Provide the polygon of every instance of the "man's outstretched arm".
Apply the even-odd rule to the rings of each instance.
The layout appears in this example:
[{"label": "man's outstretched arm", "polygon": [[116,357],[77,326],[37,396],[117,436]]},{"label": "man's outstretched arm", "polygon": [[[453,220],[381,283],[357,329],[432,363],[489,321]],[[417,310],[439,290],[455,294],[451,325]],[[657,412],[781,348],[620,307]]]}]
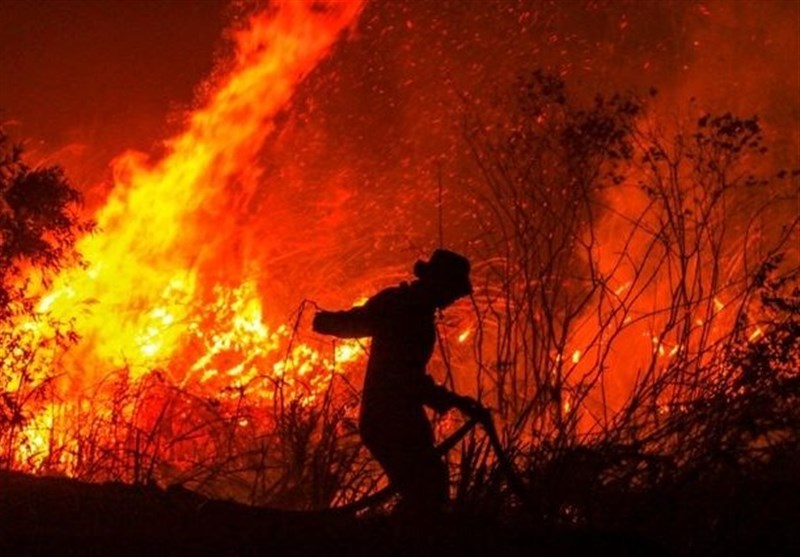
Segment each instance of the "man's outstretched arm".
[{"label": "man's outstretched arm", "polygon": [[381,321],[386,321],[389,317],[395,299],[391,289],[387,289],[378,293],[367,301],[364,305],[341,311],[318,311],[315,315],[311,326],[315,332],[336,336],[340,338],[359,338],[373,336]]},{"label": "man's outstretched arm", "polygon": [[372,336],[371,320],[368,311],[363,307],[357,307],[349,310],[332,312],[323,310],[316,313],[312,323],[312,327],[315,332],[336,336],[342,338],[356,338]]}]

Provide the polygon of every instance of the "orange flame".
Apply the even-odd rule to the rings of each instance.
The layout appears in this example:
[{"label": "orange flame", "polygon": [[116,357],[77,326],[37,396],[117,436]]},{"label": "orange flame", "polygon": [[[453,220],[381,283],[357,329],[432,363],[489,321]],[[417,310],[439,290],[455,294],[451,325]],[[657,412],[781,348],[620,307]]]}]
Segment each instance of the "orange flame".
[{"label": "orange flame", "polygon": [[[333,373],[341,373],[343,364],[361,356],[357,342],[339,345],[332,363],[305,344],[296,343],[289,352],[280,352],[291,332],[287,326],[270,327],[264,320],[261,297],[255,285],[259,270],[236,271],[247,266],[225,240],[239,237],[236,211],[228,210],[231,187],[260,185],[256,157],[275,128],[275,116],[288,105],[297,86],[329,52],[341,34],[358,20],[363,0],[329,2],[288,0],[251,17],[244,28],[234,34],[235,53],[230,72],[211,89],[207,102],[188,117],[185,131],[165,142],[165,156],[154,162],[142,153],[127,152],[113,161],[114,187],[105,205],[96,216],[99,231],[80,240],[77,246],[88,267],[66,269],[41,297],[37,309],[43,319],[29,322],[33,335],[49,335],[45,322],[72,322],[81,340],[58,364],[67,368],[69,384],[59,382],[65,394],[102,382],[103,375],[113,368],[126,367],[130,381],[142,378],[155,369],[168,369],[174,384],[200,384],[224,401],[226,390],[249,388],[258,398],[271,399],[276,384],[304,404],[326,389]],[[19,432],[15,465],[32,470],[51,465],[69,473],[73,464],[68,440],[58,440],[57,420],[81,428],[64,416],[96,412],[67,397],[56,405],[48,404],[28,419]],[[223,281],[206,271],[211,268],[226,275]],[[54,370],[55,355],[48,353],[45,357]]]},{"label": "orange flame", "polygon": [[[201,294],[200,265],[220,247],[207,244],[209,231],[215,232],[215,220],[225,221],[217,203],[231,182],[256,178],[250,169],[267,136],[275,129],[274,117],[290,100],[297,85],[328,52],[342,31],[357,19],[363,4],[359,1],[334,3],[322,10],[319,2],[289,2],[251,18],[248,27],[235,35],[236,49],[234,68],[210,96],[208,104],[191,114],[185,132],[166,142],[167,153],[161,160],[151,164],[142,153],[126,152],[114,162],[115,188],[97,217],[100,232],[80,240],[79,249],[89,263],[88,269],[74,269],[62,275],[38,308],[64,318],[76,318],[84,349],[80,355],[116,365],[134,362],[145,366],[170,359],[191,330],[190,308]],[[241,300],[241,314],[234,322],[235,328],[268,337],[261,319],[258,299]]]}]

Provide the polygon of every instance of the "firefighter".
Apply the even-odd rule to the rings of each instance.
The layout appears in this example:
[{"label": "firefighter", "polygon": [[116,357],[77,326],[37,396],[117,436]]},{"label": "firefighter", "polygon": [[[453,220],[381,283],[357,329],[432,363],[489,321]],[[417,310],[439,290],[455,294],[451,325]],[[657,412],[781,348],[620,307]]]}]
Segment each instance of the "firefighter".
[{"label": "firefighter", "polygon": [[435,312],[472,293],[469,260],[450,250],[436,249],[428,261],[417,261],[413,270],[416,280],[380,291],[362,306],[343,311],[320,311],[315,314],[312,327],[315,331],[343,338],[372,337],[360,412],[359,428],[363,442],[385,471],[391,483],[401,496],[400,509],[418,517],[441,511],[448,500],[448,474],[445,462],[435,451],[433,431],[422,406],[428,406],[441,413],[455,407],[469,414],[479,407],[473,398],[458,395],[435,383],[425,369],[432,354],[436,337]]}]

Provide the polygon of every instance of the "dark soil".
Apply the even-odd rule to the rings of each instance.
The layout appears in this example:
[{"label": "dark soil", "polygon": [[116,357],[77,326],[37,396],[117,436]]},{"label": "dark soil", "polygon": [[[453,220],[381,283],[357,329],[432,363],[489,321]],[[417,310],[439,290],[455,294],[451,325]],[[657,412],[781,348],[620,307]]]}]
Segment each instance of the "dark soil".
[{"label": "dark soil", "polygon": [[609,554],[616,556],[665,554],[656,543],[641,538],[585,529],[553,532],[523,513],[513,518],[448,513],[434,521],[414,522],[384,515],[359,517],[328,512],[298,512],[256,508],[232,502],[209,500],[183,489],[168,489],[112,483],[94,484],[56,477],[36,477],[13,472],[0,472],[0,555],[97,555],[110,556],[139,555],[212,556],[301,555],[442,555],[556,555],[560,557]]},{"label": "dark soil", "polygon": [[0,556],[57,555],[137,556],[142,555],[207,556],[295,556],[332,555],[461,556],[623,556],[696,555],[706,557],[736,555],[800,555],[800,493],[795,480],[736,482],[736,489],[683,490],[645,493],[593,494],[599,499],[580,525],[567,526],[542,518],[542,514],[518,510],[502,516],[488,511],[450,512],[433,520],[415,521],[375,512],[362,516],[329,511],[301,512],[252,507],[229,501],[210,500],[180,487],[165,489],[116,483],[88,483],[60,477],[32,476],[14,472],[0,472]]}]

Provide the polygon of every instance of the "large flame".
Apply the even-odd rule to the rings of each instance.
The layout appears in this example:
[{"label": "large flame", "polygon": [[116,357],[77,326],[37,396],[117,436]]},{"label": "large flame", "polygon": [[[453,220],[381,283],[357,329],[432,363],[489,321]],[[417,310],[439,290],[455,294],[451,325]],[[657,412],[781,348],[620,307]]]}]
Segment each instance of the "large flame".
[{"label": "large flame", "polygon": [[[18,444],[17,462],[35,468],[48,459],[69,472],[73,438],[59,431],[59,423],[76,424],[85,413],[112,421],[112,405],[88,404],[76,393],[91,393],[112,369],[125,369],[125,378],[142,383],[165,372],[171,385],[198,387],[198,391],[232,403],[243,389],[264,401],[275,401],[279,388],[301,403],[311,402],[330,385],[330,377],[361,352],[358,343],[339,344],[330,358],[293,339],[293,328],[274,314],[272,298],[263,290],[265,257],[253,257],[242,238],[259,234],[265,253],[277,251],[269,242],[286,241],[306,224],[304,219],[242,227],[248,212],[235,193],[271,187],[256,161],[301,80],[327,55],[337,38],[360,15],[363,2],[289,0],[252,18],[235,36],[235,54],[228,70],[210,89],[206,104],[188,116],[185,131],[165,143],[163,156],[125,152],[114,163],[115,184],[107,203],[96,216],[100,232],[83,238],[78,245],[89,266],[65,271],[42,298],[38,311],[52,320],[73,322],[81,341],[60,362],[39,364],[43,374],[66,370],[69,376],[57,384],[64,402],[48,403],[27,421]],[[710,282],[710,262],[698,257],[685,274],[685,283],[702,285],[690,302],[673,305],[669,263],[658,263],[666,251],[649,230],[658,230],[659,212],[645,213],[650,200],[640,190],[610,189],[603,201],[613,209],[605,211],[592,254],[603,285],[591,302],[593,311],[582,312],[560,341],[549,344],[537,371],[558,377],[541,381],[564,389],[554,399],[564,419],[587,407],[601,418],[585,414],[588,430],[626,403],[642,369],[659,371],[690,361],[701,362],[699,345],[726,333],[735,317],[736,300],[728,293],[739,267]],[[442,82],[418,79],[420,63],[434,64],[436,74],[447,74],[441,60],[460,60],[452,65],[497,76],[509,70],[511,62],[468,64],[470,49],[441,47],[433,58],[406,54],[415,40],[421,54],[431,48],[428,35],[415,31],[402,46],[406,69],[390,67],[397,97],[439,99]],[[456,113],[443,112],[441,100],[420,102],[418,108],[397,111],[393,97],[369,94],[381,108],[361,110],[371,116],[361,126],[394,135],[397,127],[374,124],[405,114],[408,137],[390,137],[395,145],[429,142],[435,152],[449,128],[440,123]],[[426,194],[418,189],[375,187],[368,181],[371,195],[378,191],[387,197],[369,207],[391,207],[399,199],[397,211],[369,211],[399,229],[413,224],[421,237],[430,236],[433,221],[417,201]],[[291,131],[276,149],[314,154],[315,145],[324,144],[327,157],[338,159],[324,181],[326,203],[336,205],[359,199],[358,192],[332,196],[332,176],[353,163],[319,138],[320,130]],[[497,34],[482,15],[449,8],[450,24],[472,45],[478,37]],[[469,324],[457,334],[465,370],[472,370],[473,342],[478,355],[493,342],[480,323],[464,319]],[[426,173],[411,169],[431,162],[418,154],[404,158],[389,171],[381,163],[379,185],[413,183]],[[561,40],[554,32],[547,40],[559,60],[585,43]],[[371,240],[376,223],[358,214],[363,228],[350,227],[352,235]],[[313,239],[317,260],[342,261],[325,249],[325,239]],[[18,335],[44,333],[45,318],[18,328]],[[303,184],[305,175],[298,166],[280,170],[294,185]],[[586,392],[571,387],[602,371],[597,388]],[[382,38],[392,30],[413,29],[411,19],[373,31]],[[538,44],[517,50],[508,60],[541,52]],[[357,93],[393,88],[381,86],[371,90],[362,81],[352,79]],[[381,6],[390,23],[405,11]],[[754,320],[748,334],[752,340],[765,333]],[[454,171],[446,182],[470,182],[469,177]],[[691,308],[670,321],[668,311],[677,306]],[[537,397],[524,376],[523,396]],[[512,361],[501,356],[492,365],[501,370]],[[156,429],[147,417],[138,427],[147,432]],[[455,200],[450,212],[472,211]],[[741,243],[725,239],[726,250],[735,251]],[[135,422],[137,409],[130,407],[124,419]],[[592,43],[587,43],[592,57],[603,53]],[[693,184],[689,174],[680,176],[680,183]],[[331,102],[326,113],[336,113],[338,104]],[[42,351],[47,359],[60,357],[52,351]],[[473,390],[481,391],[480,370]],[[416,137],[422,127],[435,133]],[[377,252],[378,241],[362,251]],[[633,226],[641,214],[645,227]],[[476,73],[461,77],[472,84]],[[292,188],[291,207],[299,201]],[[381,73],[368,65],[368,75]],[[632,49],[618,49],[630,58]],[[369,268],[359,256],[357,266]],[[54,458],[52,446],[62,447]]]},{"label": "large flame", "polygon": [[[363,5],[358,1],[333,3],[324,8],[317,2],[290,1],[252,17],[248,25],[235,36],[236,51],[233,69],[210,96],[206,105],[190,115],[186,130],[166,143],[166,155],[152,164],[142,153],[127,152],[114,162],[115,188],[97,217],[99,232],[81,239],[79,249],[89,264],[88,269],[73,269],[61,275],[39,308],[62,318],[76,318],[84,349],[79,357],[87,368],[86,358],[115,365],[136,364],[144,370],[153,363],[169,361],[190,331],[192,304],[208,290],[205,277],[199,276],[202,264],[212,255],[228,256],[219,245],[208,245],[221,234],[219,226],[236,227],[235,215],[225,214],[220,200],[232,183],[252,183],[257,176],[254,159],[275,126],[273,117],[288,104],[297,85],[324,57],[344,29],[355,21]],[[249,290],[250,299],[242,302],[237,327],[265,337],[257,293]],[[234,262],[227,278],[247,282],[248,277],[238,276],[242,261]],[[230,295],[217,290],[215,299]]]},{"label": "large flame", "polygon": [[[232,188],[261,186],[256,159],[266,140],[276,129],[275,116],[287,107],[298,85],[328,53],[344,30],[356,22],[364,4],[360,0],[329,2],[289,0],[254,15],[234,36],[235,54],[228,73],[215,82],[204,105],[189,115],[185,130],[165,143],[164,155],[156,161],[139,152],[128,152],[114,160],[114,189],[96,217],[98,231],[79,240],[78,248],[87,266],[67,269],[56,278],[37,306],[41,318],[23,324],[31,346],[54,332],[47,324],[70,322],[81,339],[56,365],[54,352],[38,350],[37,372],[47,376],[57,366],[68,373],[57,384],[62,401],[47,404],[27,420],[18,437],[15,465],[34,470],[47,466],[70,472],[74,470],[78,439],[87,434],[79,424],[84,414],[113,422],[113,403],[91,398],[113,369],[125,369],[124,381],[143,381],[155,370],[167,371],[172,385],[184,386],[191,381],[224,402],[226,394],[244,389],[263,400],[274,398],[275,391],[306,404],[323,391],[344,360],[356,358],[358,345],[341,344],[327,360],[307,345],[290,342],[291,329],[282,323],[267,324],[257,283],[257,269],[248,268],[241,252],[223,241],[237,236],[237,217],[226,198]],[[139,411],[136,405],[122,405],[123,418],[133,420]]]}]

